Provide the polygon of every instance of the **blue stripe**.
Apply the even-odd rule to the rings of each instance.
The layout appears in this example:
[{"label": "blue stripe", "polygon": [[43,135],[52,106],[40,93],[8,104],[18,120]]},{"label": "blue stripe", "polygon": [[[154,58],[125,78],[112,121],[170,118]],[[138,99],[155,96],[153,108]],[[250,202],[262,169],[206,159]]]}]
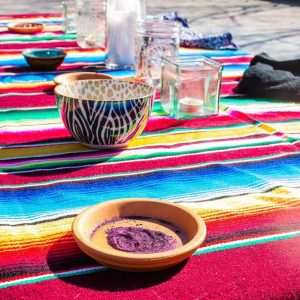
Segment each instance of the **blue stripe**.
[{"label": "blue stripe", "polygon": [[[64,63],[72,63],[87,62],[100,63],[104,61],[105,57],[105,55],[104,54],[100,54],[97,56],[92,57],[86,56],[73,56],[67,55],[65,59],[64,58]],[[0,66],[14,65],[15,67],[28,66],[27,62],[26,61],[23,57],[20,56],[19,58],[2,60],[2,62],[0,59]]]},{"label": "blue stripe", "polygon": [[58,213],[61,211],[79,209],[93,204],[111,199],[130,197],[144,197],[168,199],[176,201],[187,201],[195,197],[199,200],[205,200],[220,196],[258,192],[281,185],[288,185],[286,174],[290,174],[288,180],[297,185],[300,181],[300,155],[291,157],[272,159],[274,160],[231,165],[217,165],[206,168],[201,168],[190,170],[160,171],[155,173],[117,178],[112,178],[76,183],[64,183],[52,186],[29,188],[18,190],[0,190],[0,220],[9,217],[26,219],[26,217],[35,217],[42,213],[50,214],[54,212]]},{"label": "blue stripe", "polygon": [[[187,53],[186,50],[181,48],[180,51],[180,55],[183,56],[188,56],[203,55],[211,57],[218,57],[227,56],[225,57],[239,56],[248,55],[248,53],[244,51],[238,50],[213,50],[193,49],[192,53]],[[98,55],[100,56],[90,57],[88,56],[84,57],[73,56],[67,55],[64,61],[65,63],[84,62],[103,62],[105,59],[105,54]],[[10,59],[0,61],[0,66],[10,65],[21,66],[27,66],[27,64],[24,58],[22,57],[18,57],[20,58]],[[224,66],[228,68],[232,68],[232,66]],[[242,67],[244,65],[239,65]]]},{"label": "blue stripe", "polygon": [[241,50],[219,50],[201,49],[197,49],[193,48],[192,51],[191,51],[186,48],[180,48],[179,53],[180,55],[184,56],[188,56],[201,55],[215,57],[227,57],[242,56],[249,55],[249,53],[245,51]]},{"label": "blue stripe", "polygon": [[[63,23],[63,21],[61,20],[36,20],[38,21],[33,21],[36,22],[41,23],[49,25],[62,25]],[[7,22],[0,21],[0,26],[5,26],[10,23],[19,22],[23,22],[20,19],[18,20],[11,19],[11,21]]]},{"label": "blue stripe", "polygon": [[[12,75],[0,75],[0,79],[2,83],[7,83],[28,82],[37,82],[50,81],[56,76],[62,72],[56,71],[58,72],[53,72],[49,73],[45,72],[29,72],[20,74]],[[235,71],[244,72],[248,67],[248,65],[240,65],[236,64],[238,65],[228,65],[224,66],[224,70],[223,71],[224,73],[229,72]],[[124,74],[132,76],[134,76],[134,71],[123,70],[122,71],[118,71],[120,75],[119,76],[123,75]],[[110,71],[108,72],[106,71],[107,74],[112,74],[112,75],[116,74],[116,71]],[[101,72],[101,69],[99,69],[99,72]]]},{"label": "blue stripe", "polygon": [[[45,73],[43,72],[35,72],[31,73],[26,73],[16,75],[12,75],[0,76],[1,82],[1,83],[5,83],[34,82],[42,82],[49,81],[53,80],[54,77],[62,73],[60,72]],[[105,71],[105,73],[114,77],[129,77],[134,76],[134,72],[131,70],[121,70],[117,71]]]}]

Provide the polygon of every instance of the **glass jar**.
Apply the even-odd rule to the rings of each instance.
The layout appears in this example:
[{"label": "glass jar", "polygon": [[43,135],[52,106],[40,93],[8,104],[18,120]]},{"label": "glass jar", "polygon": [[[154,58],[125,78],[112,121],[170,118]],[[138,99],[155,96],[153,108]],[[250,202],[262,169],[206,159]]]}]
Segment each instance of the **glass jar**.
[{"label": "glass jar", "polygon": [[175,56],[178,54],[180,38],[180,27],[178,22],[162,20],[145,20],[147,21],[137,22],[135,37],[135,74],[136,80],[145,82],[152,85],[158,89],[160,88],[161,82],[161,59],[165,56]]},{"label": "glass jar", "polygon": [[105,48],[106,19],[105,14],[106,0],[77,0],[77,7],[78,9],[76,21],[77,21],[77,42],[80,47],[85,48]]},{"label": "glass jar", "polygon": [[166,57],[162,59],[162,75],[161,98],[161,103],[164,110],[177,119],[185,119],[197,117],[204,117],[218,114],[219,108],[219,103],[222,68],[222,64],[209,58],[202,56],[180,57]]},{"label": "glass jar", "polygon": [[106,64],[113,69],[115,67],[132,68],[134,63],[134,34],[136,21],[144,19],[146,8],[146,0],[107,0],[106,12],[107,28],[107,55]]},{"label": "glass jar", "polygon": [[63,14],[63,21],[64,31],[66,34],[75,33],[76,33],[76,21],[77,9],[76,0],[65,0],[61,2],[61,3]]}]

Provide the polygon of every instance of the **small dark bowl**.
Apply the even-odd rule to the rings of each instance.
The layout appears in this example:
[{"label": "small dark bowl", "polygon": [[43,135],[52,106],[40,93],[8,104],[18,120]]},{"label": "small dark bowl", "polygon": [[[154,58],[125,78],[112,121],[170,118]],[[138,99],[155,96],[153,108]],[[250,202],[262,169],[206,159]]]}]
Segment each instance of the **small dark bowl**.
[{"label": "small dark bowl", "polygon": [[66,54],[63,50],[59,49],[30,49],[22,52],[23,55],[27,62],[32,68],[45,70],[49,70],[54,69],[60,65],[63,61],[66,55]]}]

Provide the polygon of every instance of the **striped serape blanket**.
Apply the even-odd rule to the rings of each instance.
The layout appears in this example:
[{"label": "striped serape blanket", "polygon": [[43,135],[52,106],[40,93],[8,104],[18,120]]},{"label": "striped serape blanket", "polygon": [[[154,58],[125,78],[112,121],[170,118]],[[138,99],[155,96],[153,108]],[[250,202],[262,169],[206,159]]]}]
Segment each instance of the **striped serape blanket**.
[{"label": "striped serape blanket", "polygon": [[[181,49],[180,55],[204,54],[220,61],[224,64],[220,115],[213,117],[180,121],[172,119],[162,111],[158,102],[154,104],[152,115],[143,134],[131,142],[127,150],[116,152],[100,152],[83,147],[72,138],[62,124],[55,103],[52,78],[60,73],[81,70],[95,70],[103,60],[104,52],[98,49],[79,49],[73,35],[63,35],[62,21],[59,15],[0,15],[0,25],[5,26],[8,22],[22,20],[43,22],[46,26],[45,31],[34,35],[20,35],[2,31],[0,35],[0,281],[0,299],[300,299],[300,105],[291,102],[273,101],[269,99],[251,99],[232,93],[252,57],[242,50],[221,50]],[[82,209],[99,202],[126,197],[158,198],[181,204],[194,210],[206,221],[208,234],[205,242],[188,261],[171,269],[149,273],[126,273],[112,270],[98,264],[80,251],[71,234],[71,222]],[[68,54],[64,62],[56,72],[36,72],[28,68],[21,54],[24,48],[63,47]],[[115,77],[131,77],[132,71],[116,71],[109,73]]]}]

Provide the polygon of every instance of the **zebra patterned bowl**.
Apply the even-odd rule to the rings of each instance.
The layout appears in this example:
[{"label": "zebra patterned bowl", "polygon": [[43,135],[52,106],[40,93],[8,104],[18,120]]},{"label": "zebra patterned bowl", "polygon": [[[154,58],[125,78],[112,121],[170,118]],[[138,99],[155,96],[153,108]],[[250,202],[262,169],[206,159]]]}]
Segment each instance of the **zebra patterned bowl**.
[{"label": "zebra patterned bowl", "polygon": [[143,83],[99,79],[97,80],[80,80],[61,84],[55,87],[55,92],[59,111],[64,124],[73,137],[80,143],[88,147],[98,149],[121,148],[126,146],[130,140],[141,134],[145,127],[151,112],[155,91],[153,87]]}]

